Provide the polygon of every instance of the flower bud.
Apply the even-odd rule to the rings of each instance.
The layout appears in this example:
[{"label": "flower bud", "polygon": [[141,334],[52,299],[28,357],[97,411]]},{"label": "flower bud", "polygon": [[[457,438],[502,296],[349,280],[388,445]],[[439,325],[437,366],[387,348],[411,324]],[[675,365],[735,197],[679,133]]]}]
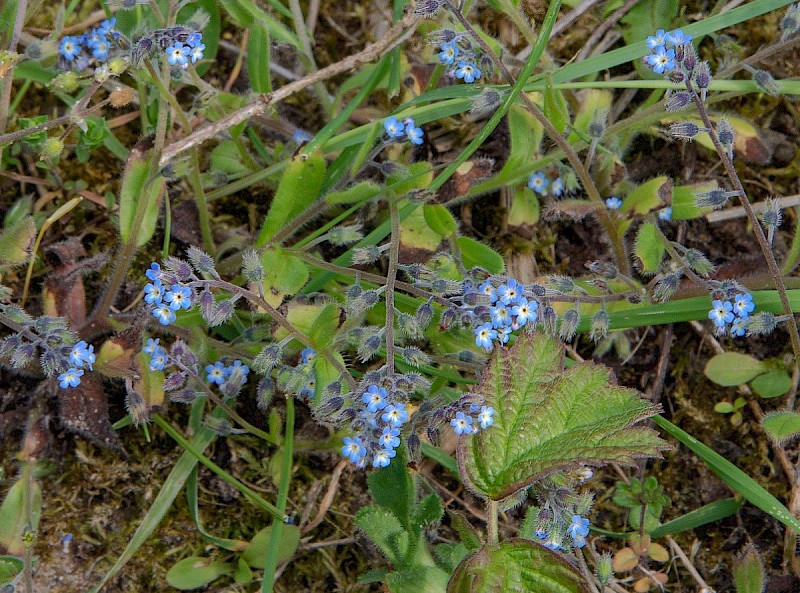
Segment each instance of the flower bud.
[{"label": "flower bud", "polygon": [[363,238],[360,225],[351,225],[347,226],[339,226],[329,231],[327,238],[329,242],[335,245],[345,245],[359,241]]},{"label": "flower bud", "polygon": [[458,315],[455,309],[450,308],[443,311],[440,317],[439,327],[439,331],[447,331],[457,319]]},{"label": "flower bud", "polygon": [[73,93],[78,87],[79,80],[77,74],[73,71],[68,71],[60,74],[53,79],[49,84],[50,88],[67,93]]},{"label": "flower bud", "polygon": [[282,359],[282,350],[280,346],[276,344],[270,344],[265,346],[252,362],[252,366],[254,370],[263,375],[269,375],[275,367],[279,365]]},{"label": "flower bud", "polygon": [[756,70],[754,74],[753,79],[757,86],[764,92],[771,96],[776,97],[780,95],[780,89],[772,75],[768,71],[762,70]]},{"label": "flower bud", "polygon": [[431,298],[427,302],[422,304],[417,310],[415,315],[416,319],[416,322],[421,329],[427,328],[432,320],[434,311]]},{"label": "flower bud", "polygon": [[560,338],[564,341],[571,341],[575,335],[577,326],[579,321],[579,314],[577,309],[573,308],[564,313],[562,318],[559,333]]},{"label": "flower bud", "polygon": [[208,274],[215,278],[219,278],[214,266],[214,259],[202,250],[196,247],[192,246],[187,251],[187,256],[191,264],[198,272]]},{"label": "flower bud", "polygon": [[256,283],[260,284],[263,280],[264,272],[261,259],[256,251],[251,249],[244,252],[242,256],[242,273],[248,283]]},{"label": "flower bud", "polygon": [[575,288],[574,280],[568,276],[558,275],[552,275],[547,278],[547,281],[551,289],[560,293],[568,293],[574,290]]},{"label": "flower bud", "polygon": [[715,266],[711,262],[703,253],[695,249],[687,249],[684,254],[684,258],[688,266],[699,275],[705,277],[709,276],[715,270]]},{"label": "flower bud", "polygon": [[706,131],[705,128],[702,128],[692,122],[681,122],[670,124],[669,133],[675,138],[687,141],[693,140],[696,135],[701,131]]},{"label": "flower bud", "polygon": [[472,105],[470,112],[480,117],[488,115],[498,109],[502,102],[503,95],[497,91],[488,89],[475,96],[472,100]]},{"label": "flower bud", "polygon": [[593,342],[597,342],[607,337],[609,326],[609,319],[604,307],[593,316],[591,323],[591,329],[590,336]]},{"label": "flower bud", "polygon": [[748,331],[748,334],[755,334],[759,335],[768,334],[775,330],[779,319],[774,314],[766,312],[761,312],[750,315],[746,323],[746,327]]},{"label": "flower bud", "polygon": [[40,155],[40,160],[52,160],[60,156],[64,148],[64,144],[62,140],[56,137],[49,137],[44,143]]},{"label": "flower bud", "polygon": [[596,575],[601,586],[605,588],[607,586],[614,574],[612,566],[612,558],[609,552],[604,552],[599,558],[596,565]]},{"label": "flower bud", "polygon": [[692,102],[690,93],[686,91],[668,91],[665,100],[665,105],[668,112],[676,112],[687,108]]},{"label": "flower bud", "polygon": [[730,157],[732,157],[735,141],[735,132],[733,127],[728,119],[723,117],[718,122],[716,131],[720,143],[727,152]]}]

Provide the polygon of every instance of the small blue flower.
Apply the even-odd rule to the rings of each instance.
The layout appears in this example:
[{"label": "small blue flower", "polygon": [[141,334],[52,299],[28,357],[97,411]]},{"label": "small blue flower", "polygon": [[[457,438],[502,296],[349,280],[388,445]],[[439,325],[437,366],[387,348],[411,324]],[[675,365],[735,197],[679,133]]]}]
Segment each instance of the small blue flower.
[{"label": "small blue flower", "polygon": [[409,140],[412,144],[419,145],[423,144],[423,139],[424,131],[420,128],[415,126],[414,120],[411,118],[405,118],[405,132]]},{"label": "small blue flower", "polygon": [[76,367],[83,367],[84,361],[84,357],[88,352],[87,348],[88,344],[84,341],[80,341],[74,345],[70,351],[69,356],[69,360],[72,365]]},{"label": "small blue flower", "polygon": [[292,138],[292,142],[298,144],[302,144],[306,143],[310,141],[312,137],[310,134],[299,128],[294,131]]},{"label": "small blue flower", "polygon": [[102,21],[100,25],[96,29],[98,33],[104,36],[110,35],[113,31],[117,20],[114,16],[110,19]]},{"label": "small blue flower", "polygon": [[654,53],[646,57],[647,62],[656,74],[662,74],[673,70],[676,66],[674,49],[667,49],[663,46],[660,46],[655,49]]},{"label": "small blue flower", "polygon": [[168,357],[165,348],[157,347],[153,353],[149,367],[150,371],[159,371],[164,369],[168,361]]},{"label": "small blue flower", "polygon": [[525,325],[529,322],[535,322],[538,316],[536,312],[539,306],[538,302],[534,300],[530,301],[523,297],[521,297],[512,309],[512,313],[515,317],[515,321],[520,327]]},{"label": "small blue flower", "polygon": [[734,319],[730,328],[730,332],[731,336],[736,337],[741,337],[745,335],[746,331],[746,327],[747,319],[743,317],[738,317]]},{"label": "small blue flower", "polygon": [[159,345],[160,339],[155,339],[149,338],[146,343],[146,344],[141,351],[152,356],[156,351],[156,350],[160,348]]},{"label": "small blue flower", "polygon": [[455,76],[460,79],[463,79],[465,83],[473,83],[476,79],[480,78],[482,73],[475,64],[470,63],[463,61],[459,61],[457,65],[458,67],[455,71]]},{"label": "small blue flower", "polygon": [[390,138],[402,138],[405,134],[405,127],[403,123],[398,120],[395,116],[390,116],[384,123],[384,127],[387,134]]},{"label": "small blue flower", "polygon": [[81,53],[82,47],[79,37],[72,36],[65,36],[62,40],[59,49],[60,54],[68,61],[73,61],[77,55]]},{"label": "small blue flower", "polygon": [[202,59],[204,56],[203,50],[205,49],[205,45],[201,43],[197,43],[197,45],[191,47],[189,54],[191,61],[193,64]]},{"label": "small blue flower", "polygon": [[666,41],[666,34],[664,29],[659,29],[654,36],[651,36],[646,39],[646,44],[649,49],[653,50],[659,47],[664,45]]},{"label": "small blue flower", "polygon": [[729,302],[724,302],[720,300],[714,300],[712,303],[712,308],[708,314],[708,318],[713,321],[718,328],[724,328],[725,325],[733,321],[734,315],[732,311],[733,305]]},{"label": "small blue flower", "polygon": [[672,208],[670,207],[666,207],[659,211],[659,212],[658,216],[660,220],[665,221],[670,221],[672,217]]},{"label": "small blue flower", "polygon": [[559,177],[553,181],[550,187],[550,194],[554,196],[559,197],[563,194],[564,188],[564,184],[562,179],[563,178]]},{"label": "small blue flower", "polygon": [[459,411],[454,419],[452,419],[450,423],[457,435],[468,434],[472,433],[473,418]]},{"label": "small blue flower", "polygon": [[169,307],[178,312],[181,308],[189,310],[192,306],[192,290],[188,287],[183,287],[177,284],[173,284],[171,291],[165,292],[163,299],[165,303],[169,303]]},{"label": "small blue flower", "polygon": [[492,341],[497,338],[497,331],[493,328],[492,324],[488,322],[475,329],[476,341],[476,345],[483,348],[488,351],[489,351],[493,348]]},{"label": "small blue flower", "polygon": [[451,65],[455,62],[455,58],[459,55],[459,50],[456,44],[455,39],[453,41],[442,43],[440,47],[441,51],[438,55],[441,63],[447,65]]},{"label": "small blue flower", "polygon": [[524,286],[518,284],[516,280],[510,277],[506,283],[498,287],[497,291],[499,302],[503,305],[510,305],[514,304],[524,291]]},{"label": "small blue flower", "polygon": [[152,262],[149,269],[145,273],[148,279],[154,282],[161,279],[161,269],[160,265],[156,262]]},{"label": "small blue flower", "polygon": [[508,342],[513,329],[511,325],[506,325],[497,329],[498,334],[497,338],[500,344],[505,344]]},{"label": "small blue flower", "polygon": [[205,369],[207,374],[207,381],[212,384],[216,384],[220,385],[224,382],[228,375],[228,371],[224,364],[220,361],[218,361],[213,365],[207,365]]},{"label": "small blue flower", "polygon": [[367,405],[367,410],[374,413],[385,408],[387,404],[386,401],[387,392],[385,388],[380,387],[373,385],[368,387],[367,392],[362,397],[363,403]]},{"label": "small blue flower", "polygon": [[180,42],[176,41],[166,49],[167,60],[169,64],[174,65],[184,66],[188,64],[188,56],[191,48]]},{"label": "small blue flower", "polygon": [[157,305],[161,303],[164,296],[164,289],[160,280],[156,280],[149,284],[145,285],[144,289],[145,295],[144,299],[147,304]]},{"label": "small blue flower", "polygon": [[97,40],[89,46],[92,53],[92,57],[98,60],[106,60],[109,55],[110,43],[104,39]]},{"label": "small blue flower", "polygon": [[316,357],[316,352],[311,348],[305,348],[300,352],[301,359],[301,363],[305,365],[313,363]]},{"label": "small blue flower", "polygon": [[622,200],[616,196],[612,196],[605,200],[606,207],[610,210],[619,210],[622,205]]},{"label": "small blue flower", "polygon": [[544,172],[538,172],[529,176],[528,187],[534,191],[539,194],[543,194],[547,189],[549,182],[548,178],[545,176]]},{"label": "small blue flower", "polygon": [[237,360],[231,365],[225,368],[226,378],[236,381],[238,384],[243,385],[247,383],[247,376],[250,371],[249,367],[239,360]]},{"label": "small blue flower", "polygon": [[510,310],[504,306],[496,306],[491,309],[491,314],[492,324],[494,328],[499,328],[507,325],[511,325],[512,321],[512,316]]},{"label": "small blue flower", "polygon": [[378,429],[377,418],[377,414],[370,412],[366,410],[359,411],[359,418],[370,428],[374,429]]},{"label": "small blue flower", "polygon": [[750,313],[754,311],[755,305],[752,301],[753,298],[751,294],[747,293],[741,293],[734,296],[732,308],[734,313],[743,319],[747,319]]},{"label": "small blue flower", "polygon": [[399,436],[400,432],[399,428],[394,428],[390,426],[385,426],[379,439],[379,443],[381,447],[388,450],[396,448],[400,444],[400,440]]},{"label": "small blue flower", "polygon": [[202,33],[198,32],[193,32],[187,36],[185,43],[191,48],[197,47],[202,41]]},{"label": "small blue flower", "polygon": [[343,441],[344,445],[341,450],[343,455],[352,462],[358,464],[366,454],[366,449],[363,445],[362,439],[359,437],[345,437]]},{"label": "small blue flower", "polygon": [[396,451],[392,449],[383,449],[376,453],[373,460],[373,467],[377,468],[382,467],[380,468],[387,467],[390,463],[392,458],[396,457]]},{"label": "small blue flower", "polygon": [[176,320],[175,312],[172,308],[165,304],[161,303],[155,308],[153,312],[153,316],[157,318],[162,325],[168,325]]},{"label": "small blue flower", "polygon": [[680,29],[667,33],[666,37],[667,41],[668,41],[676,46],[680,46],[685,45],[691,42],[693,38],[691,35],[686,34]]},{"label": "small blue flower", "polygon": [[585,536],[579,536],[581,535],[572,538],[572,540],[573,546],[577,548],[582,548],[586,545],[586,541]]},{"label": "small blue flower", "polygon": [[68,387],[77,387],[81,382],[80,378],[84,373],[83,369],[70,368],[66,372],[59,375],[58,379],[60,383],[60,388],[65,389]]},{"label": "small blue flower", "polygon": [[494,424],[494,420],[493,416],[495,412],[493,408],[486,406],[482,406],[479,414],[477,419],[482,429],[486,429],[490,426]]},{"label": "small blue flower", "polygon": [[408,413],[405,409],[405,405],[401,403],[398,403],[393,405],[388,405],[383,409],[383,413],[381,416],[381,420],[389,424],[393,427],[397,428],[401,427],[403,423],[407,421],[409,417]]},{"label": "small blue flower", "polygon": [[590,523],[589,519],[584,518],[579,515],[573,515],[570,525],[567,528],[567,533],[571,538],[584,537],[588,536]]},{"label": "small blue flower", "polygon": [[478,292],[484,295],[489,297],[491,302],[494,303],[498,300],[499,297],[497,291],[490,281],[488,280],[481,284],[478,288]]}]

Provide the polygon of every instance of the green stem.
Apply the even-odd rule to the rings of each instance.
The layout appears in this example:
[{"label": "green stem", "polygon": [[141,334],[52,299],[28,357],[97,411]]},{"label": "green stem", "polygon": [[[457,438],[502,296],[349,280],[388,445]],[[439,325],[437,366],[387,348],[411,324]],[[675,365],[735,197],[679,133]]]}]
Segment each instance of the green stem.
[{"label": "green stem", "polygon": [[789,275],[796,267],[800,258],[800,208],[794,208],[797,222],[795,231],[789,251],[785,259],[782,269],[782,275]]},{"label": "green stem", "polygon": [[[278,491],[277,508],[281,514],[285,516],[285,510],[287,502],[293,459],[293,448],[295,415],[294,400],[291,396],[286,401],[286,412],[285,433],[283,443],[283,454],[280,481]],[[275,579],[275,572],[277,565],[277,552],[285,521],[277,519],[273,521],[261,590],[264,593],[272,593]]]},{"label": "green stem", "polygon": [[391,225],[389,260],[385,288],[385,305],[386,309],[385,316],[386,360],[387,376],[391,377],[394,373],[395,366],[394,353],[394,308],[395,285],[399,259],[400,243],[400,224],[398,207],[393,199],[389,197],[389,206]]},{"label": "green stem", "polygon": [[499,540],[499,520],[498,516],[499,512],[499,506],[497,501],[489,499],[487,512],[488,532],[487,536],[489,545],[494,546],[498,544]]},{"label": "green stem", "polygon": [[195,147],[191,149],[192,166],[190,176],[190,181],[193,191],[199,219],[202,238],[205,250],[213,256],[215,252],[215,247],[211,228],[207,202],[200,175],[200,169],[199,148]]},{"label": "green stem", "polygon": [[157,414],[152,416],[153,421],[184,449],[210,470],[221,478],[228,484],[235,488],[257,506],[268,512],[279,521],[284,521],[288,518],[282,510],[266,501],[254,491],[236,479],[205,456],[200,452],[195,449],[193,445],[178,432],[164,419]]}]

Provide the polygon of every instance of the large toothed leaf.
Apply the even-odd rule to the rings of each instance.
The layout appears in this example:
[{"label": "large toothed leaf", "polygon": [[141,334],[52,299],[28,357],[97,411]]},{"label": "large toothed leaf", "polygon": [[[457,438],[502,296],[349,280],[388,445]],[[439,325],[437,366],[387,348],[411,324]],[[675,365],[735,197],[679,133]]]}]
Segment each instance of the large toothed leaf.
[{"label": "large toothed leaf", "polygon": [[554,472],[581,464],[600,465],[611,463],[632,464],[636,458],[656,456],[669,447],[653,430],[632,425],[657,413],[657,409],[640,398],[637,391],[612,384],[608,368],[589,362],[564,370],[563,349],[560,344],[542,335],[522,335],[512,347],[496,349],[476,389],[495,410],[495,425],[477,435],[460,438],[458,457],[462,479],[474,490],[495,500],[500,500]]},{"label": "large toothed leaf", "polygon": [[514,539],[501,543],[497,547],[485,546],[475,554],[465,559],[455,571],[448,585],[448,593],[504,593],[510,591],[521,593],[582,593],[588,590],[583,579],[575,566],[568,562],[564,556],[551,551],[539,544],[524,539]]}]

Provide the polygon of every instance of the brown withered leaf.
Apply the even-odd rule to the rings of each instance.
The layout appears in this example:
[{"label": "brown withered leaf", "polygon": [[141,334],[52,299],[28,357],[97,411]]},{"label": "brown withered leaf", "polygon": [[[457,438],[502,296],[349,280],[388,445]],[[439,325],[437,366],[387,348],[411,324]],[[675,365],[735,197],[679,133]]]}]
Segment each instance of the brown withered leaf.
[{"label": "brown withered leaf", "polygon": [[553,201],[547,205],[544,211],[544,217],[549,220],[554,220],[568,218],[575,221],[579,221],[598,210],[598,206],[587,200],[573,199]]},{"label": "brown withered leaf", "polygon": [[81,379],[81,383],[77,387],[58,390],[60,406],[60,417],[63,424],[67,429],[96,445],[116,452],[126,457],[122,444],[109,419],[107,397],[100,382],[87,373]]}]

